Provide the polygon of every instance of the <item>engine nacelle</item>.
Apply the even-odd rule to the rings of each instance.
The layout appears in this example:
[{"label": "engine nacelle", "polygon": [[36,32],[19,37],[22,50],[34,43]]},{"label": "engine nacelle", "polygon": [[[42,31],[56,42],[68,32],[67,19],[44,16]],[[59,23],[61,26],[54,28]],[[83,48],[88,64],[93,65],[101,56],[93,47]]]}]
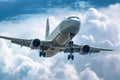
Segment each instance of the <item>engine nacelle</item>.
[{"label": "engine nacelle", "polygon": [[35,49],[39,48],[41,43],[39,39],[36,39],[32,40],[30,47],[33,49]]},{"label": "engine nacelle", "polygon": [[85,45],[81,47],[80,52],[81,55],[85,55],[89,53],[90,51],[90,46],[89,45]]}]

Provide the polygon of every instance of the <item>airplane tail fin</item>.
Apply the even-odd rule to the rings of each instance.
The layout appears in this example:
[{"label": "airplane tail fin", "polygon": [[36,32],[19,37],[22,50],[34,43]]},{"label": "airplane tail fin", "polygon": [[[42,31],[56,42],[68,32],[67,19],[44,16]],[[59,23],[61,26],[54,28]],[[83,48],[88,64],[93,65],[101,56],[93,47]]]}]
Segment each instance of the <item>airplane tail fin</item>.
[{"label": "airplane tail fin", "polygon": [[47,18],[46,27],[46,32],[45,39],[48,37],[49,33],[49,18]]}]

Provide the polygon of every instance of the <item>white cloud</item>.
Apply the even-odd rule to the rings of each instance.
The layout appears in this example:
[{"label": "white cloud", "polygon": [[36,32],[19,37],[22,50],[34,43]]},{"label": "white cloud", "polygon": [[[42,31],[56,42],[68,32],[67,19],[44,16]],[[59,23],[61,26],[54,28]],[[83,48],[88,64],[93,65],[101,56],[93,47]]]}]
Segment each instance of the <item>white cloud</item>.
[{"label": "white cloud", "polygon": [[[96,41],[98,41],[95,43],[99,44],[97,42],[105,42],[107,40],[109,40],[110,44],[109,42],[109,45],[113,45],[120,46],[115,44],[118,44],[119,42],[119,38],[120,30],[119,25],[120,27],[119,21],[117,21],[111,20],[111,16],[104,13],[104,14],[99,10],[94,9],[96,8],[90,8],[87,12],[84,17],[86,17],[83,19],[85,19],[82,25],[82,28],[83,30],[81,31],[82,35],[84,34],[89,35],[89,34],[93,36],[93,39],[94,37]],[[107,9],[103,9],[106,11],[107,11]],[[85,28],[84,29],[83,28],[83,27],[87,27]]]},{"label": "white cloud", "polygon": [[88,41],[92,41],[90,42],[95,43],[94,37],[91,35],[84,35],[84,33],[81,37],[86,40]]},{"label": "white cloud", "polygon": [[65,67],[64,71],[66,78],[66,80],[78,80],[79,78],[77,75],[77,73],[74,66],[69,64],[65,64],[65,66],[63,67]]},{"label": "white cloud", "polygon": [[106,80],[110,79],[108,80],[116,80],[120,79],[120,67],[119,69],[120,65],[120,54],[118,53],[113,53],[115,54],[110,54],[106,56],[103,60],[104,65],[103,63],[103,69],[104,79]]},{"label": "white cloud", "polygon": [[101,41],[98,43],[104,45],[105,44],[109,46],[114,47],[113,43],[109,40],[103,40],[105,41]]},{"label": "white cloud", "polygon": [[[120,16],[119,17],[120,11],[119,12],[120,7],[120,3],[118,3],[114,5],[110,5],[110,6],[106,8],[102,8],[100,9],[102,13],[108,15],[109,16],[112,21],[113,19],[113,22],[117,22],[115,21],[120,22],[119,20]],[[119,22],[118,24],[120,24]],[[106,9],[106,10],[105,11],[105,9]]]},{"label": "white cloud", "polygon": [[94,71],[93,72],[90,68],[86,68],[85,70],[80,73],[80,80],[103,80],[99,78]]}]

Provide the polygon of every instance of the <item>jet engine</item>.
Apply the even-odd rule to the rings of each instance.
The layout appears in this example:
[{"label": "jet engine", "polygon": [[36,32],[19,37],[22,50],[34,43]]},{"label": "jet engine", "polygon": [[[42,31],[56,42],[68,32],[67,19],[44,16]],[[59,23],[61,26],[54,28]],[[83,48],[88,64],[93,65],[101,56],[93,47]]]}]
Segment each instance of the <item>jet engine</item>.
[{"label": "jet engine", "polygon": [[90,46],[88,45],[83,45],[80,50],[80,54],[83,55],[85,55],[89,53],[90,51]]},{"label": "jet engine", "polygon": [[39,39],[33,39],[30,46],[32,49],[36,49],[40,47],[40,43],[41,43]]}]

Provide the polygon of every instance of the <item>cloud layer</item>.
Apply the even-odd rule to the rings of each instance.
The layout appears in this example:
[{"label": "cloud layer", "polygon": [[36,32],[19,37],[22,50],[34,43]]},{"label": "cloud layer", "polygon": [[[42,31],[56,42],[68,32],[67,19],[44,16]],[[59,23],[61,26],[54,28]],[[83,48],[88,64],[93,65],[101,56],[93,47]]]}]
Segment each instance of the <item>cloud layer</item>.
[{"label": "cloud layer", "polygon": [[[22,48],[16,45],[12,44],[8,41],[0,39],[0,76],[1,80],[39,80],[37,79],[44,80],[89,80],[93,79],[98,80],[116,80],[120,79],[120,72],[119,68],[120,60],[120,56],[119,52],[109,52],[97,54],[82,56],[78,54],[75,54],[75,60],[73,61],[67,61],[67,55],[69,54],[58,53],[57,55],[50,58],[40,58],[38,57],[38,53],[37,51],[33,51],[29,49],[24,47]],[[31,39],[32,38],[39,38],[43,40],[44,38],[45,22],[47,17],[50,17],[50,20],[51,32],[55,27],[63,18],[72,15],[80,16],[82,24],[81,26],[81,30],[74,40],[75,41],[80,44],[89,44],[93,46],[106,47],[112,48],[119,49],[120,45],[120,21],[119,23],[120,15],[119,17],[120,12],[119,10],[120,4],[116,4],[110,6],[106,8],[94,9],[96,8],[90,8],[86,11],[84,12],[69,10],[71,9],[66,8],[63,10],[59,8],[60,9],[52,9],[48,10],[48,13],[44,15],[43,14],[33,15],[27,15],[20,16],[17,20],[5,21],[0,22],[1,29],[0,30],[0,34],[3,35],[14,37],[27,38]],[[115,12],[117,11],[114,16],[112,15],[111,11]],[[51,14],[53,10],[54,12],[55,13]],[[67,13],[62,15],[61,16],[62,13]]]}]

